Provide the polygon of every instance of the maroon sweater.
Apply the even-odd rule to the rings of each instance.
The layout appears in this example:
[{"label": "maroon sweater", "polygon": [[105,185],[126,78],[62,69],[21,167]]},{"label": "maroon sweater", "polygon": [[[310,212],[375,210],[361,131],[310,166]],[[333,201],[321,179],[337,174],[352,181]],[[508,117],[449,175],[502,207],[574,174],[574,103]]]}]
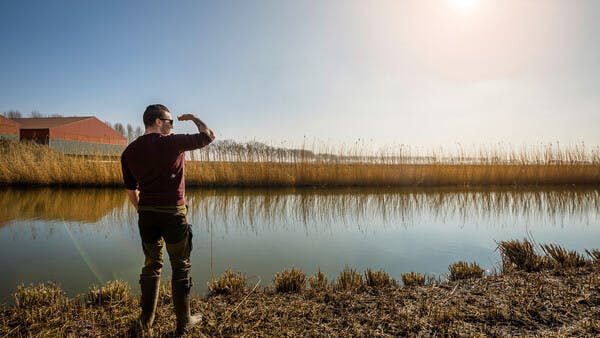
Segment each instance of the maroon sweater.
[{"label": "maroon sweater", "polygon": [[139,206],[176,206],[185,204],[184,164],[185,160],[184,152],[201,148],[211,143],[213,139],[205,133],[191,134],[173,134],[165,136],[158,133],[151,133],[139,137],[127,146],[121,156],[121,162],[124,184],[126,189],[140,191]]}]

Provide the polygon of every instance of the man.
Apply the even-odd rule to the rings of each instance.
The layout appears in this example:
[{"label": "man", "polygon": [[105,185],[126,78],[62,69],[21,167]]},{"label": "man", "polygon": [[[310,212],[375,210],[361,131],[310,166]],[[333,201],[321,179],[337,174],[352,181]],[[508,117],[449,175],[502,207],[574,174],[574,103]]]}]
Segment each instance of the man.
[{"label": "man", "polygon": [[145,134],[139,137],[128,146],[122,154],[121,159],[123,178],[128,198],[138,211],[139,218],[138,223],[145,259],[140,278],[142,311],[139,320],[143,329],[150,329],[155,316],[161,270],[163,263],[163,249],[165,242],[172,269],[172,298],[177,321],[177,335],[184,334],[188,328],[200,320],[200,316],[191,316],[189,295],[192,284],[190,273],[190,255],[192,248],[192,237],[191,226],[187,222],[187,208],[184,193],[184,152],[201,148],[211,143],[215,138],[214,133],[199,119],[191,114],[185,114],[178,117],[178,121],[193,121],[198,129],[198,134],[173,134],[173,119],[168,109],[159,103],[147,107],[143,116]]}]

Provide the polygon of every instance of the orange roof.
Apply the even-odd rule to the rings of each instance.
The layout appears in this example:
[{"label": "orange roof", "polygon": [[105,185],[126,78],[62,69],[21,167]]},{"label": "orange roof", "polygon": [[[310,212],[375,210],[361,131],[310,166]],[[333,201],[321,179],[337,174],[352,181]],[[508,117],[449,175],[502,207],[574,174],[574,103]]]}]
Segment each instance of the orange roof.
[{"label": "orange roof", "polygon": [[60,117],[38,118],[13,118],[12,120],[18,123],[21,129],[47,129],[56,127],[92,118],[94,118],[90,116],[84,117]]}]

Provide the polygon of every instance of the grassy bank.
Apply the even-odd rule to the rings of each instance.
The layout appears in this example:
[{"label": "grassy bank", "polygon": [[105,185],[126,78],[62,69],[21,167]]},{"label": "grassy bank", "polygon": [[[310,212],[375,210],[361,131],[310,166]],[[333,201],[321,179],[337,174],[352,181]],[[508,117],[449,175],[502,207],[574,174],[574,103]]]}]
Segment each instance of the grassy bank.
[{"label": "grassy bank", "polygon": [[[408,273],[402,276],[403,286],[382,271],[366,271],[362,274],[346,267],[333,282],[320,273],[309,277],[298,269],[285,270],[275,276],[265,289],[247,282],[244,274],[227,271],[218,279],[209,284],[210,295],[192,298],[192,309],[204,315],[202,323],[193,329],[189,336],[340,336],[344,337],[441,336],[495,337],[502,336],[596,336],[600,334],[600,250],[588,251],[589,258],[553,245],[536,246],[527,241],[499,242],[503,265],[498,274],[485,276],[476,263],[458,262],[449,266],[449,282],[430,281],[418,273]],[[19,288],[15,294],[15,304],[3,308],[0,329],[0,335],[12,337],[48,337],[52,336],[93,337],[125,336],[131,322],[139,315],[138,297],[131,294],[125,282],[110,282],[102,287],[91,287],[88,294],[69,299],[58,286],[51,284]],[[152,337],[166,337],[174,328],[175,323],[168,284],[162,288]]]},{"label": "grassy bank", "polygon": [[[274,154],[246,154],[232,153],[226,148],[218,148],[200,156],[190,156],[203,161],[187,161],[186,166],[187,186],[212,187],[299,187],[304,186],[343,187],[347,186],[400,187],[543,185],[600,185],[600,159],[596,151],[589,152],[576,149],[566,151],[549,149],[545,152],[537,150],[532,152],[524,150],[520,153],[485,152],[475,157],[468,157],[463,154],[418,156],[400,153],[392,156],[358,156],[349,151],[348,155],[318,155],[304,156],[305,151],[279,151]],[[0,185],[94,186],[122,186],[119,158],[87,157],[77,157],[61,154],[46,147],[33,144],[26,144],[0,139]]]}]

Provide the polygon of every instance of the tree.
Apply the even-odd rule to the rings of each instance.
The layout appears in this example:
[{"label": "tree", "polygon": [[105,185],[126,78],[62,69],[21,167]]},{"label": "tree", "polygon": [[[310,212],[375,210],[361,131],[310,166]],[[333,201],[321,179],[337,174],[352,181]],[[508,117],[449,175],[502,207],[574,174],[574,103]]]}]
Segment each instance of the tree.
[{"label": "tree", "polygon": [[3,113],[3,115],[7,118],[11,119],[16,118],[22,118],[22,114],[17,110],[10,110]]},{"label": "tree", "polygon": [[121,135],[126,136],[124,125],[118,122],[116,123],[115,123],[113,127],[115,131],[119,132]]},{"label": "tree", "polygon": [[132,125],[128,123],[126,127],[127,133],[128,142],[132,142],[130,141],[132,140],[134,135],[133,134],[134,129]]},{"label": "tree", "polygon": [[38,111],[37,110],[33,110],[32,112],[31,110],[30,117],[33,118],[40,118],[44,117],[44,115]]}]

